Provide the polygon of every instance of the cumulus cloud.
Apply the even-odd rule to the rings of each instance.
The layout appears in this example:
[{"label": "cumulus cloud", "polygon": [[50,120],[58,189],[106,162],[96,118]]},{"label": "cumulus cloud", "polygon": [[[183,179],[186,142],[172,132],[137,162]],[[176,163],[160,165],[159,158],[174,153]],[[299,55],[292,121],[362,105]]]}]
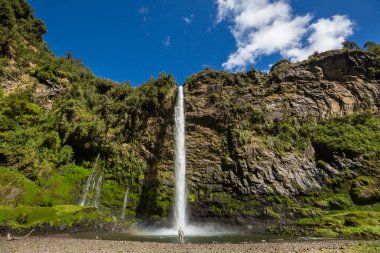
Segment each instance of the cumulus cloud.
[{"label": "cumulus cloud", "polygon": [[307,40],[307,45],[289,50],[283,53],[284,56],[294,61],[306,59],[308,56],[317,51],[321,52],[332,49],[336,49],[341,47],[341,43],[345,41],[348,36],[352,35],[353,31],[353,24],[351,20],[344,16],[337,15],[327,19],[323,18],[312,24],[309,26],[310,34]]},{"label": "cumulus cloud", "polygon": [[298,16],[292,15],[292,9],[288,1],[284,0],[271,1],[269,0],[217,0],[218,10],[217,23],[227,20],[232,21],[231,32],[236,41],[237,50],[229,56],[227,61],[223,65],[224,69],[237,70],[244,69],[245,66],[255,63],[259,57],[276,53],[280,53],[281,55],[294,61],[298,61],[306,59],[309,55],[316,51],[322,51],[339,48],[344,40],[353,33],[353,23],[348,17],[338,15],[325,19],[320,19],[313,23],[312,22],[313,17],[309,14]]}]

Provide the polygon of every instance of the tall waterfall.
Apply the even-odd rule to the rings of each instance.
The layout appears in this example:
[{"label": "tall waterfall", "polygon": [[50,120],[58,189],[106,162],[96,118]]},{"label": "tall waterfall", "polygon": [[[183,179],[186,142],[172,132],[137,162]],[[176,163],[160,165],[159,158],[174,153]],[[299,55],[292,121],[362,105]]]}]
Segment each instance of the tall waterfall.
[{"label": "tall waterfall", "polygon": [[183,87],[179,86],[178,88],[177,103],[175,107],[175,119],[176,129],[175,140],[176,144],[175,171],[175,175],[176,179],[175,184],[175,208],[174,212],[175,220],[175,229],[177,229],[181,226],[185,226],[187,221],[186,220],[186,183],[185,179],[186,175],[186,161],[185,138],[185,127],[184,106]]},{"label": "tall waterfall", "polygon": [[[188,223],[187,209],[186,164],[185,126],[184,99],[183,86],[178,87],[177,101],[175,107],[175,194],[174,217],[173,227],[169,228],[154,229],[150,228],[148,230],[144,230],[144,234],[161,235],[159,236],[170,235],[178,235],[178,231],[179,227],[183,227],[185,235],[220,235],[221,232],[226,232],[226,230],[221,229],[213,224],[202,224],[202,226],[195,225]],[[128,195],[128,187],[126,193]],[[121,216],[124,217],[124,212]]]}]

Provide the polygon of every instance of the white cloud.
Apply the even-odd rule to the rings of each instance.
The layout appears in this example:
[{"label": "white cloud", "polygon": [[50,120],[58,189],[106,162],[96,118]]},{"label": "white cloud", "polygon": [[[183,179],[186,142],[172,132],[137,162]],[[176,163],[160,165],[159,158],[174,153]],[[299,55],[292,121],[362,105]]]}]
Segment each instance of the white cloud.
[{"label": "white cloud", "polygon": [[282,53],[284,56],[294,61],[307,59],[306,58],[310,55],[317,51],[322,52],[327,50],[339,48],[341,47],[341,43],[345,41],[347,37],[353,34],[353,22],[345,16],[337,15],[327,19],[320,19],[316,22],[310,25],[309,29],[310,31],[310,35],[307,40],[307,46],[295,48]]},{"label": "white cloud", "polygon": [[217,22],[228,20],[232,21],[231,32],[236,41],[237,50],[229,56],[227,61],[223,65],[224,69],[239,70],[244,69],[245,66],[255,63],[258,58],[264,55],[269,55],[277,53],[294,61],[303,60],[315,51],[322,51],[339,48],[346,37],[353,33],[353,22],[345,16],[336,16],[326,19],[319,19],[316,23],[311,23],[313,17],[309,14],[301,16],[293,16],[292,9],[287,0],[278,0],[274,1],[266,0],[217,0],[218,8]]},{"label": "white cloud", "polygon": [[182,18],[186,25],[187,24],[188,25],[192,23],[194,16],[195,15],[189,15],[191,16],[183,17]]},{"label": "white cloud", "polygon": [[163,46],[164,45],[165,47],[169,47],[171,43],[171,37],[169,36],[165,36],[165,39],[161,42]]},{"label": "white cloud", "polygon": [[141,7],[137,12],[141,15],[145,15],[149,13],[149,8],[147,7]]}]

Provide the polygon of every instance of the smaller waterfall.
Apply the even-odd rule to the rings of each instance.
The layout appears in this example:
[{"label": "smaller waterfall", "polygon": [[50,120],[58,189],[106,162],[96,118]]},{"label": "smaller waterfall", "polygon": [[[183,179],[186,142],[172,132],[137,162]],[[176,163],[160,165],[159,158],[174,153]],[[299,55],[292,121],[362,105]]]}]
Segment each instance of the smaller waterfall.
[{"label": "smaller waterfall", "polygon": [[126,210],[126,209],[128,202],[129,191],[130,187],[130,182],[126,190],[124,198],[122,211],[121,218],[123,220],[125,220]]},{"label": "smaller waterfall", "polygon": [[102,171],[98,179],[96,186],[95,196],[94,199],[94,206],[98,208],[99,206],[99,202],[101,191],[101,189],[103,177],[104,172]]},{"label": "smaller waterfall", "polygon": [[79,205],[82,206],[84,206],[86,202],[86,200],[90,187],[91,186],[92,186],[91,189],[93,190],[95,182],[97,171],[98,160],[99,160],[100,155],[99,153],[97,157],[91,173],[87,180],[83,194]]}]

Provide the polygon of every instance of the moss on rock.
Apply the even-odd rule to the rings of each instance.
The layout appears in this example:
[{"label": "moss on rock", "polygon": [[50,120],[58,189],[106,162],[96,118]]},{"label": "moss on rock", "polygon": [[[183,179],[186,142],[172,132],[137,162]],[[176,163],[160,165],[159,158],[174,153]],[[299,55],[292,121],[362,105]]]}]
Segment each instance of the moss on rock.
[{"label": "moss on rock", "polygon": [[24,228],[37,228],[47,226],[53,229],[58,229],[63,226],[69,228],[76,224],[86,224],[90,226],[95,226],[99,221],[105,222],[105,216],[101,215],[95,207],[83,207],[68,205],[59,205],[61,206],[47,207],[25,206],[12,207],[6,206],[0,206],[0,226],[5,226],[13,229]]}]

